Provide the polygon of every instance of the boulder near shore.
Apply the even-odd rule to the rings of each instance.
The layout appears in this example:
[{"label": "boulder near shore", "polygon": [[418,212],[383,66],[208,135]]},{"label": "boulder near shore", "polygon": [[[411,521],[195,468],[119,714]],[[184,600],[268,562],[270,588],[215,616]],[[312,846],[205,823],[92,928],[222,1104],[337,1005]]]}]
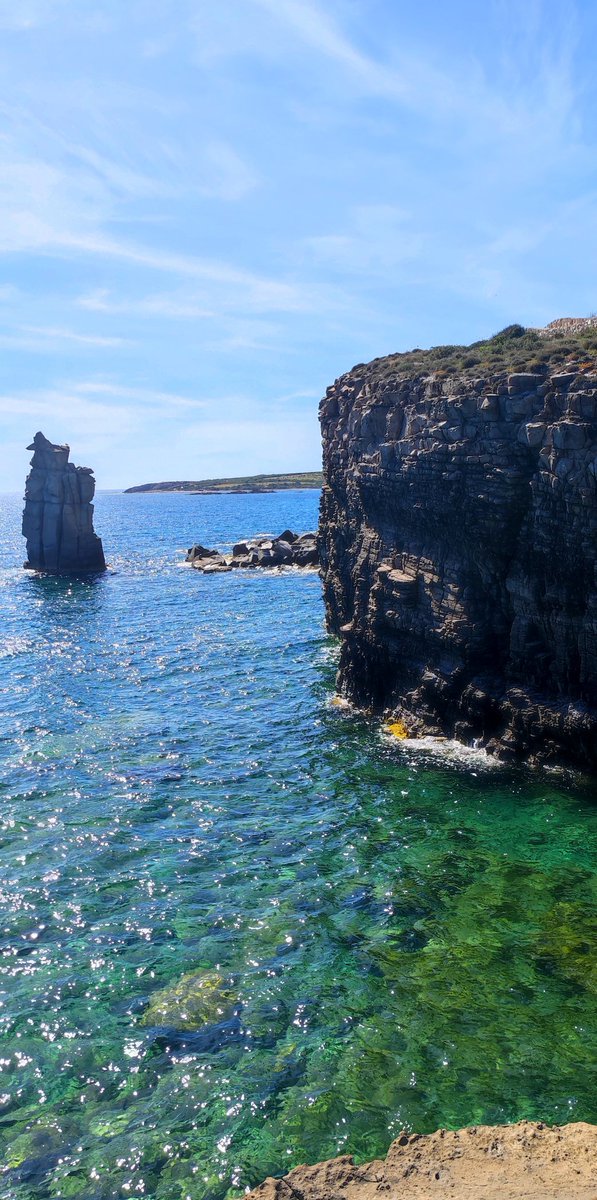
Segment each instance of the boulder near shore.
[{"label": "boulder near shore", "polygon": [[286,530],[276,537],[266,536],[238,542],[234,545],[230,554],[224,554],[219,551],[196,544],[189,548],[186,559],[194,568],[206,574],[213,574],[227,572],[237,569],[276,568],[289,567],[314,568],[319,565],[319,555],[316,532],[298,534],[290,530]]}]

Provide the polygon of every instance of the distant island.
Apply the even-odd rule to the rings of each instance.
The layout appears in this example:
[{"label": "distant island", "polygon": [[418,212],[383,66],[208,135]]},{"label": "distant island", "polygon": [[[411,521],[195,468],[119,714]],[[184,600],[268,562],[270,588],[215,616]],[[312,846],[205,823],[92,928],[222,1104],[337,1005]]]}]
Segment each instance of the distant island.
[{"label": "distant island", "polygon": [[323,478],[321,470],[308,472],[285,474],[263,474],[245,477],[223,478],[194,481],[177,481],[146,483],[125,489],[125,493],[146,493],[179,492],[192,494],[247,493],[265,493],[285,490],[306,489],[318,489],[322,487]]}]

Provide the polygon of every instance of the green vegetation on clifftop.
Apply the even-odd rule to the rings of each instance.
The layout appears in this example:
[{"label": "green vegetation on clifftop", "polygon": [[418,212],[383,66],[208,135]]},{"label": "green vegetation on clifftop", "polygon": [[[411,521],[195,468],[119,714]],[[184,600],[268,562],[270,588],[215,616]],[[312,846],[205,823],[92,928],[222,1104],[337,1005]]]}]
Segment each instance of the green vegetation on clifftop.
[{"label": "green vegetation on clifftop", "polygon": [[[479,377],[507,372],[543,372],[573,362],[576,368],[590,360],[592,365],[597,352],[597,326],[591,323],[577,332],[527,329],[514,323],[489,339],[478,341],[466,346],[442,345],[423,350],[417,348],[407,352],[388,355],[374,360],[367,367],[378,378],[390,377],[407,378],[436,374],[441,377],[452,375]],[[346,374],[358,374],[365,364],[359,364]]]}]

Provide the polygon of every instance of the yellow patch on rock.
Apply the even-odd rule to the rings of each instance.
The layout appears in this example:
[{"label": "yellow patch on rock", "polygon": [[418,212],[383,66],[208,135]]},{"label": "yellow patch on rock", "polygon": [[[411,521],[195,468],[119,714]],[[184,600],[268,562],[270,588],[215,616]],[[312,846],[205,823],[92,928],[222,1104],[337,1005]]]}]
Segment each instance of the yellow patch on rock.
[{"label": "yellow patch on rock", "polygon": [[402,721],[395,721],[386,726],[387,731],[393,736],[399,739],[406,739],[409,735],[407,728]]}]

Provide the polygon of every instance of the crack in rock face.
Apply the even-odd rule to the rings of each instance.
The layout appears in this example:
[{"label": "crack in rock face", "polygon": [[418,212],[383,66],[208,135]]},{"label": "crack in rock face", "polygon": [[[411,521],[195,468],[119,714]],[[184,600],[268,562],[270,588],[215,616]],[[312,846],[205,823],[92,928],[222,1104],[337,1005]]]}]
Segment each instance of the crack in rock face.
[{"label": "crack in rock face", "polygon": [[412,733],[447,736],[486,747],[501,757],[597,766],[597,354],[584,351],[577,361],[537,363],[514,371],[491,369],[476,378],[468,371],[425,370],[425,355],[398,355],[355,368],[329,387],[320,407],[324,462],[319,542],[328,627],[342,638],[339,692],[352,703],[391,715]]},{"label": "crack in rock face", "polygon": [[101,539],[94,533],[93,522],[95,482],[91,468],[77,467],[69,461],[69,445],[54,445],[39,431],[28,449],[33,452],[31,470],[26,481],[22,531],[27,543],[27,568],[53,574],[91,573],[105,570],[106,566]]}]

